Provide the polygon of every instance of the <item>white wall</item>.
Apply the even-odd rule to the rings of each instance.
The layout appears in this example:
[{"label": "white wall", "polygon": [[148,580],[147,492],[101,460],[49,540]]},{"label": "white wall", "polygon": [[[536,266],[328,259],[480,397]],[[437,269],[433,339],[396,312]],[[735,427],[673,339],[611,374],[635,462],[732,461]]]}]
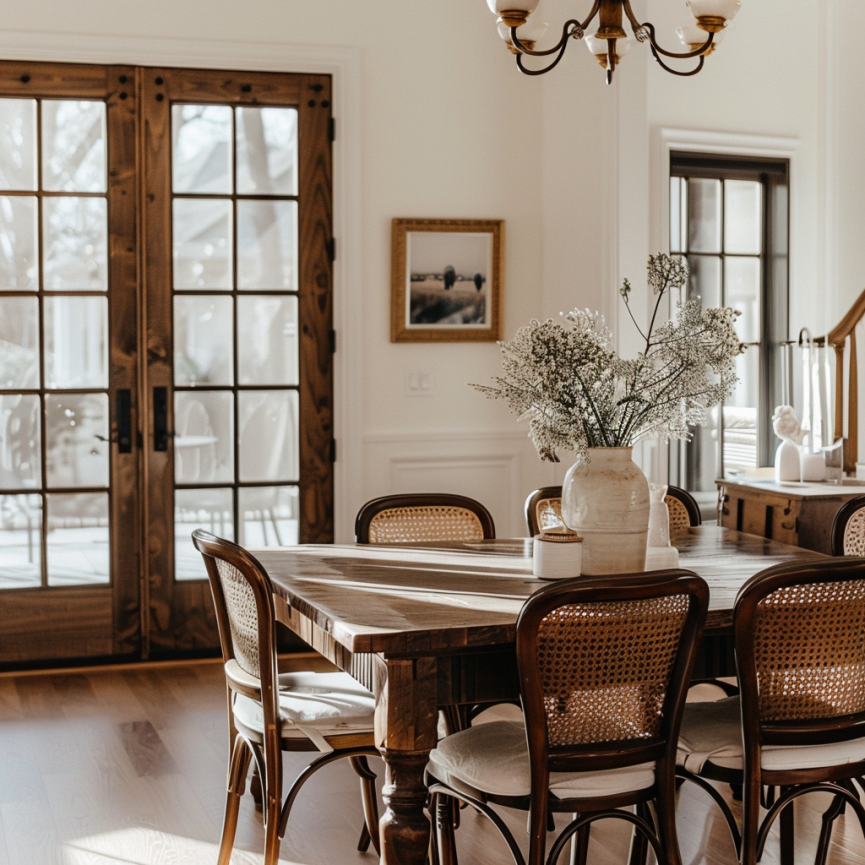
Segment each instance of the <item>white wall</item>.
[{"label": "white wall", "polygon": [[[434,3],[341,0],[313,3],[291,0],[119,3],[114,0],[33,0],[5,8],[0,48],[4,57],[41,57],[54,45],[57,59],[87,59],[102,44],[102,58],[145,62],[149,55],[180,66],[203,63],[188,46],[201,40],[238,67],[303,49],[303,57],[348,49],[354,59],[343,68],[360,77],[343,89],[356,97],[357,130],[337,184],[352,207],[340,247],[352,250],[358,272],[340,274],[337,303],[357,311],[341,339],[340,410],[355,420],[342,432],[338,524],[339,539],[351,536],[351,516],[364,499],[387,492],[430,487],[474,494],[492,507],[502,535],[522,531],[521,500],[532,487],[561,477],[564,468],[539,465],[525,434],[503,405],[483,400],[466,382],[486,380],[499,369],[498,349],[492,344],[396,345],[388,342],[390,221],[395,216],[504,218],[507,222],[504,335],[533,317],[547,317],[576,306],[602,309],[626,346],[627,322],[619,316],[617,286],[625,275],[638,287],[659,233],[652,144],[661,128],[735,132],[797,140],[794,172],[791,333],[806,322],[817,332],[832,326],[865,284],[865,245],[858,236],[865,217],[865,169],[860,155],[865,133],[865,108],[859,92],[865,71],[865,54],[859,46],[865,11],[857,0],[748,0],[723,43],[695,78],[674,78],[657,67],[645,46],[634,45],[611,86],[583,46],[573,42],[560,66],[544,78],[521,77],[497,35],[493,19],[482,0],[438,0]],[[640,0],[634,7],[655,24],[666,45],[676,47],[675,27],[690,15],[681,0]],[[564,20],[590,4],[581,0],[543,0],[552,39]],[[435,393],[427,397],[405,396],[405,375],[413,370],[432,373]]]}]

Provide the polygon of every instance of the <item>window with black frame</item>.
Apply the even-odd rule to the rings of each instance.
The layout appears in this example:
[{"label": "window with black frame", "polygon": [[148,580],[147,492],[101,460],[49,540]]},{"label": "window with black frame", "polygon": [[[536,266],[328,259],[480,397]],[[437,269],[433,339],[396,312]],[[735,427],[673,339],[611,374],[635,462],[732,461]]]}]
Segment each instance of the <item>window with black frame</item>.
[{"label": "window with black frame", "polygon": [[780,401],[782,344],[788,337],[789,161],[782,159],[767,159],[672,152],[670,170],[670,252],[684,255],[689,266],[688,299],[699,299],[704,307],[731,306],[742,312],[736,324],[740,339],[748,347],[737,363],[740,382],[730,401],[711,410],[706,425],[695,430],[692,442],[671,444],[670,481],[695,493],[708,507],[715,499],[715,479],[751,468],[770,464],[775,441],[771,426],[772,408]]}]

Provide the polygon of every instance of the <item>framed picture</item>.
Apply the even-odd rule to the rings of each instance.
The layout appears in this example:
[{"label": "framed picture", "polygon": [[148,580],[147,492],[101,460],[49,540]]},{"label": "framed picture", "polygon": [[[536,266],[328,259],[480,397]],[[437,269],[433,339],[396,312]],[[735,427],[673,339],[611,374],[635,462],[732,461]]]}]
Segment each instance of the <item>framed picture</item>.
[{"label": "framed picture", "polygon": [[504,220],[398,219],[392,223],[392,279],[391,342],[497,341],[501,334],[501,299],[503,268]]}]

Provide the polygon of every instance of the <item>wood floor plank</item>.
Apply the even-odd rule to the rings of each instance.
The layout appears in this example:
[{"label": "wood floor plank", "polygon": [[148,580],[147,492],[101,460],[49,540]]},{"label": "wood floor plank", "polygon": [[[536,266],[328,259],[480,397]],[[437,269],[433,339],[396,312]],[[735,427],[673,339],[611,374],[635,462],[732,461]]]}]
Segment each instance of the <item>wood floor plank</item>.
[{"label": "wood floor plank", "polygon": [[[54,676],[17,676],[0,679],[0,865],[211,865],[216,859],[223,811],[227,757],[227,729],[224,682],[219,664],[191,664],[149,669],[92,671]],[[324,769],[310,781],[296,803],[280,853],[283,865],[375,865],[375,856],[355,851],[362,820],[357,778],[345,760]],[[736,865],[726,825],[712,803],[701,791],[687,790],[679,796],[678,821],[684,865]],[[499,865],[508,859],[505,846],[487,820],[469,809],[463,811],[457,842],[463,865]],[[589,858],[590,865],[625,865],[630,832],[616,820],[593,826]],[[247,794],[241,808],[233,865],[260,865],[263,840],[261,819]],[[796,802],[797,863],[811,862],[826,797],[806,797]],[[862,865],[865,845],[857,822],[849,812],[836,823],[827,865]],[[527,845],[525,813],[503,812],[523,850]],[[284,759],[286,786],[310,758],[310,754],[287,754]],[[778,833],[772,833],[761,865],[779,865]],[[384,765],[376,758],[370,765],[381,776]],[[560,830],[567,822],[561,814],[556,821]]]}]

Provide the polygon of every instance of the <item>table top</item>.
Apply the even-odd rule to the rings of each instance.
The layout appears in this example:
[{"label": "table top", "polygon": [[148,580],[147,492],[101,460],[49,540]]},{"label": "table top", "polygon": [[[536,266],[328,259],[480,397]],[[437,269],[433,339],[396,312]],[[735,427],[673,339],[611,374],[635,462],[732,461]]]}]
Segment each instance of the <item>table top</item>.
[{"label": "table top", "polygon": [[[532,576],[531,539],[394,546],[354,545],[310,545],[252,550],[268,572],[278,595],[349,651],[424,654],[513,642],[516,620],[525,599],[547,583]],[[680,567],[699,573],[710,586],[709,628],[729,627],[734,599],[740,587],[754,574],[776,564],[805,562],[823,558],[821,554],[718,526],[701,526],[674,532],[673,543],[680,551]]]}]

